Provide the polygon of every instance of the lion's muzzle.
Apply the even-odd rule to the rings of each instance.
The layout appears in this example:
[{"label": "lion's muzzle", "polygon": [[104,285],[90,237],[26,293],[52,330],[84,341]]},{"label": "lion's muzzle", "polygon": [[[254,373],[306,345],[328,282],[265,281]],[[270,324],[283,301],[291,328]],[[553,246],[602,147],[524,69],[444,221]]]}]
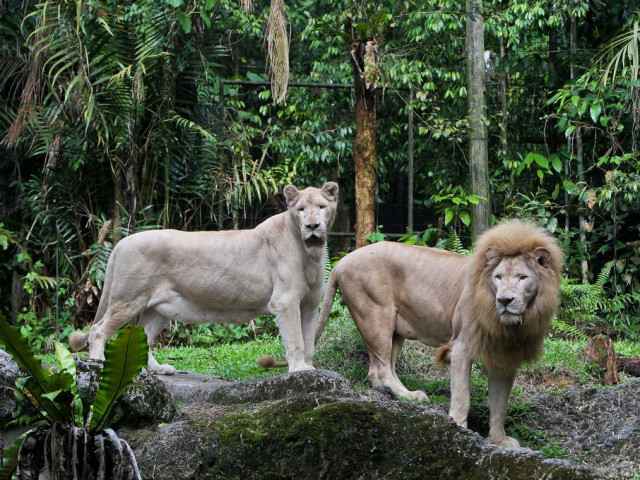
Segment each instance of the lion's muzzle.
[{"label": "lion's muzzle", "polygon": [[312,233],[304,239],[304,243],[306,247],[323,247],[325,243],[326,238],[323,236],[316,235]]}]

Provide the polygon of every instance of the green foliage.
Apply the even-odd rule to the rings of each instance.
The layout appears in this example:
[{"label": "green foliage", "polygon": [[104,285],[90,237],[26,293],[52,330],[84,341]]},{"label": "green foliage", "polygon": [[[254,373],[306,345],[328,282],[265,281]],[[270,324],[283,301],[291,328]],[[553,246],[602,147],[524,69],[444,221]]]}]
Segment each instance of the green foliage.
[{"label": "green foliage", "polygon": [[640,330],[640,318],[636,315],[625,314],[624,312],[635,310],[640,303],[640,294],[634,293],[619,295],[611,295],[606,286],[610,279],[615,265],[614,261],[608,261],[600,272],[595,283],[586,285],[582,284],[573,284],[564,280],[562,284],[562,302],[558,317],[553,324],[554,328],[557,332],[574,338],[585,339],[585,335],[592,335],[603,332],[609,335],[638,339]]},{"label": "green foliage", "polygon": [[453,227],[450,227],[448,237],[440,239],[440,240],[436,246],[452,252],[467,256],[471,254],[472,250],[468,248],[464,247],[460,238],[456,231]]},{"label": "green foliage", "polygon": [[381,231],[383,227],[382,225],[378,225],[375,232],[371,234],[366,237],[369,242],[372,243],[376,243],[381,242],[387,240],[387,236],[383,233]]},{"label": "green foliage", "polygon": [[170,333],[170,339],[164,344],[167,346],[177,346],[186,345],[192,347],[203,347],[229,343],[232,342],[243,342],[253,340],[263,336],[277,336],[278,332],[277,324],[273,316],[269,315],[257,317],[246,324],[214,324],[184,325],[178,324],[173,327]]},{"label": "green foliage", "polygon": [[[599,78],[605,86],[609,80],[611,73],[611,82],[615,83],[618,72],[634,81],[638,81],[638,71],[640,68],[640,60],[639,56],[640,44],[640,24],[635,20],[629,31],[620,34],[609,41],[598,54],[594,61],[599,67],[605,60],[609,60]],[[629,64],[627,67],[627,60]]]},{"label": "green foliage", "polygon": [[105,359],[99,387],[91,409],[91,418],[88,429],[90,431],[101,431],[108,427],[113,418],[111,414],[117,400],[122,396],[133,380],[147,365],[148,355],[147,337],[142,327],[135,327],[128,325],[112,340],[107,343],[105,350]]},{"label": "green foliage", "polygon": [[21,382],[20,389],[36,409],[40,417],[52,421],[74,423],[76,419],[75,415],[78,409],[76,405],[79,398],[74,394],[75,386],[75,365],[72,371],[68,370],[67,356],[62,352],[63,347],[56,348],[60,370],[56,373],[46,370],[33,355],[20,333],[18,328],[10,326],[0,313],[0,341],[6,350],[23,370],[29,374],[25,381]]},{"label": "green foliage", "polygon": [[444,215],[444,222],[446,227],[452,224],[459,227],[460,223],[467,227],[471,225],[471,211],[472,205],[477,205],[484,198],[482,197],[468,193],[464,188],[458,185],[456,186],[447,185],[442,191],[437,194],[432,196],[436,212]]},{"label": "green foliage", "polygon": [[[55,352],[57,371],[51,371],[44,368],[40,361],[36,359],[16,327],[9,326],[4,318],[0,313],[0,343],[16,362],[29,376],[17,380],[15,392],[19,401],[27,399],[36,410],[39,422],[4,451],[0,475],[9,479],[16,467],[29,470],[29,465],[18,465],[21,444],[34,433],[36,443],[40,437],[34,432],[46,429],[54,436],[58,430],[72,426],[81,428],[92,434],[98,434],[104,430],[113,419],[112,408],[147,362],[147,348],[146,335],[141,327],[128,326],[107,343],[105,360],[98,391],[89,416],[85,417],[82,401],[78,392],[75,360],[69,351],[60,343],[56,343]],[[23,416],[16,423],[32,423],[35,419]],[[40,448],[40,456],[61,454],[55,452],[47,454],[44,448]],[[57,466],[49,464],[49,468],[57,471]],[[44,459],[35,459],[36,462],[44,463]],[[71,452],[65,451],[61,455],[71,455]],[[111,440],[113,435],[107,435]]]},{"label": "green foliage", "polygon": [[412,245],[427,246],[435,244],[435,240],[438,234],[438,229],[434,227],[430,227],[421,232],[412,232],[408,228],[406,234],[398,239],[398,242]]},{"label": "green foliage", "polygon": [[[70,352],[60,343],[56,342],[55,353],[57,372],[45,369],[32,353],[17,327],[10,326],[0,313],[0,341],[5,349],[29,376],[19,380],[19,387],[16,392],[25,396],[35,408],[40,418],[53,422],[61,422],[82,428],[87,426],[86,421],[77,387],[75,361]],[[89,431],[99,431],[104,429],[112,419],[111,414],[112,407],[147,363],[147,352],[146,335],[141,327],[127,326],[108,342],[105,351],[106,356],[98,392],[91,411]]]},{"label": "green foliage", "polygon": [[[308,186],[328,178],[339,179],[344,205],[353,205],[353,95],[349,89],[289,88],[286,105],[274,107],[269,86],[225,84],[222,79],[264,81],[263,41],[268,9],[246,13],[232,0],[145,2],[84,2],[81,9],[74,3],[5,3],[0,28],[5,41],[0,44],[0,222],[0,286],[4,312],[14,307],[13,315],[35,348],[47,348],[57,336],[52,308],[57,294],[64,306],[57,319],[63,339],[69,323],[84,324],[93,316],[111,246],[123,235],[149,225],[194,230],[251,226],[280,206],[274,196],[286,181]],[[640,287],[640,230],[637,223],[640,168],[638,150],[637,11],[612,0],[603,0],[594,11],[584,0],[549,4],[548,0],[502,1],[484,2],[485,44],[491,54],[486,91],[492,214],[498,219],[508,215],[533,217],[564,239],[569,277],[578,277],[585,260],[590,278],[612,258],[616,263],[605,289],[618,301],[606,322],[630,331],[638,321],[634,294]],[[411,109],[416,123],[414,199],[433,224],[437,215],[462,238],[471,223],[470,209],[478,200],[468,192],[467,82],[464,58],[465,3],[460,1],[362,2],[305,0],[286,10],[291,31],[290,77],[301,82],[349,83],[352,79],[344,21],[350,15],[360,38],[377,37],[381,76],[379,101],[377,118],[378,200],[392,206],[404,204],[408,150],[407,115]],[[28,290],[19,307],[13,306],[12,272],[24,279]],[[410,232],[402,242],[433,245],[437,236]],[[240,329],[211,331],[224,338],[246,338]],[[582,143],[583,171],[578,166],[578,137]],[[571,30],[595,34],[578,36],[572,48]],[[23,251],[33,263],[16,258]],[[53,274],[58,251],[59,275]]]}]

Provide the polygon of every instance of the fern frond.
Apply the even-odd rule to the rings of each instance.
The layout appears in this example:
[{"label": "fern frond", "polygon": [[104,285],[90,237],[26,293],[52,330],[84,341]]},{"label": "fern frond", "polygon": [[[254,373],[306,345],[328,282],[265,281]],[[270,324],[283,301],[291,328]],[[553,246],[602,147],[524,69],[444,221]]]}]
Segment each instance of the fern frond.
[{"label": "fern frond", "polygon": [[604,265],[599,274],[597,280],[594,284],[603,288],[607,281],[609,280],[611,272],[615,262],[611,260]]},{"label": "fern frond", "polygon": [[552,322],[552,327],[554,331],[559,334],[563,337],[572,338],[582,341],[586,341],[589,337],[578,325],[569,323],[562,320],[556,317]]}]

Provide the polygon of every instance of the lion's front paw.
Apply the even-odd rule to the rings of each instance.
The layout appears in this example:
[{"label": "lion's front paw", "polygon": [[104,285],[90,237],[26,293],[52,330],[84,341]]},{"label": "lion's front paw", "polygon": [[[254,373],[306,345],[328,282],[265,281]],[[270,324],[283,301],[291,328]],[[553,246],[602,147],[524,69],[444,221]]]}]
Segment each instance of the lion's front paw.
[{"label": "lion's front paw", "polygon": [[315,368],[314,367],[307,364],[301,364],[303,365],[298,365],[294,367],[290,367],[289,370],[290,374],[292,372],[306,371],[311,370],[315,370]]},{"label": "lion's front paw", "polygon": [[176,368],[170,365],[166,364],[160,364],[149,370],[151,370],[154,374],[155,373],[159,375],[175,375],[177,371]]},{"label": "lion's front paw", "polygon": [[398,396],[406,400],[412,401],[423,402],[429,402],[429,399],[425,392],[418,390],[414,391],[408,391],[404,393],[399,394]]},{"label": "lion's front paw", "polygon": [[501,440],[497,441],[489,437],[489,441],[499,446],[507,448],[520,448],[520,444],[517,440],[513,438],[508,436],[504,436]]}]

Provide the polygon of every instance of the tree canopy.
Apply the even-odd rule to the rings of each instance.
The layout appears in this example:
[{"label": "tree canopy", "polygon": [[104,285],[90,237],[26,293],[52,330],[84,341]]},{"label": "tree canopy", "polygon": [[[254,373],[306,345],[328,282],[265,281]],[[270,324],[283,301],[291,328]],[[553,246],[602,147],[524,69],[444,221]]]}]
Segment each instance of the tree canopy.
[{"label": "tree canopy", "polygon": [[[349,17],[359,39],[375,38],[379,72],[375,94],[376,222],[381,233],[404,233],[407,225],[409,111],[414,114],[413,177],[416,240],[431,244],[452,232],[469,245],[473,207],[483,200],[472,192],[469,171],[469,125],[465,39],[467,2],[450,0],[355,2],[349,0],[273,2],[287,20],[289,85],[284,103],[275,103],[268,72],[285,67],[267,63],[265,49],[284,48],[281,36],[275,45],[265,36],[272,2],[254,1],[252,11],[234,0],[203,0],[43,2],[9,0],[2,3],[0,21],[0,308],[28,330],[51,325],[56,300],[62,328],[91,319],[101,290],[106,261],[115,241],[137,230],[162,227],[193,230],[249,227],[283,207],[278,193],[286,183],[317,186],[327,179],[340,182],[342,206],[335,230],[353,232],[355,217],[354,139],[356,135],[356,95],[349,53],[354,39],[345,33],[345,22]],[[482,11],[485,54],[485,125],[488,135],[489,203],[493,221],[512,216],[533,218],[561,237],[567,254],[566,277],[592,284],[609,264],[606,285],[612,296],[624,299],[617,310],[609,312],[608,326],[635,336],[640,329],[636,297],[639,281],[640,245],[638,189],[640,185],[638,84],[639,2],[567,0],[483,0]]]}]

